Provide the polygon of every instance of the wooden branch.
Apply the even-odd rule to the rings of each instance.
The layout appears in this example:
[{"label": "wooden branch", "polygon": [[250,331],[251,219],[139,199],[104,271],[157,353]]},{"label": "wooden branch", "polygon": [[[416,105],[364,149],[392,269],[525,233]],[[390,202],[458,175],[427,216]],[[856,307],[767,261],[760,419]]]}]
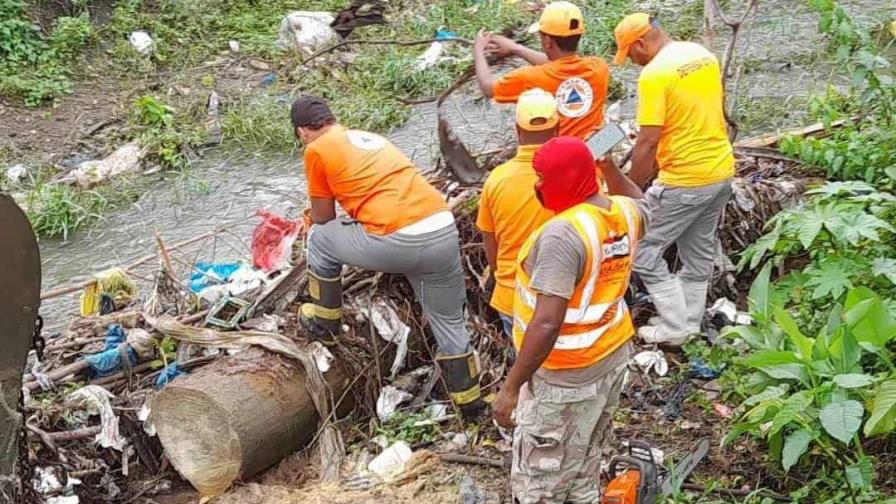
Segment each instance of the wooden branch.
[{"label": "wooden branch", "polygon": [[[749,4],[741,17],[737,20],[731,20],[724,12],[719,5],[717,0],[707,0],[707,3],[712,4],[712,10],[722,21],[726,25],[733,31],[726,47],[722,61],[722,79],[723,91],[727,90],[727,80],[731,75],[731,64],[734,54],[734,50],[736,46],[739,32],[742,26],[757,7],[759,0],[749,0]],[[727,105],[723,103],[723,108],[726,121],[729,125],[730,129],[729,135],[732,141],[736,138],[739,131],[739,127],[732,113]]]},{"label": "wooden branch", "polygon": [[472,41],[464,38],[456,37],[443,39],[435,38],[409,41],[391,40],[345,40],[320,50],[312,54],[303,60],[301,64],[306,65],[311,61],[323,55],[331,52],[341,47],[349,45],[387,45],[410,46],[430,44],[434,42],[457,42],[466,45],[472,45]]},{"label": "wooden branch", "polygon": [[460,454],[447,453],[439,455],[443,461],[470,465],[478,465],[502,468],[508,467],[508,465],[505,461],[497,459],[492,459],[483,457],[462,455]]},{"label": "wooden branch", "polygon": [[787,496],[773,492],[769,490],[761,489],[751,491],[738,489],[714,488],[709,488],[705,485],[689,483],[683,483],[681,486],[682,489],[698,492],[708,492],[728,495],[731,497],[744,497],[754,495],[767,498],[778,501],[787,502],[792,502],[791,498]]},{"label": "wooden branch", "polygon": [[48,438],[55,442],[61,442],[78,440],[93,437],[100,433],[103,427],[98,425],[74,430],[46,433]]}]

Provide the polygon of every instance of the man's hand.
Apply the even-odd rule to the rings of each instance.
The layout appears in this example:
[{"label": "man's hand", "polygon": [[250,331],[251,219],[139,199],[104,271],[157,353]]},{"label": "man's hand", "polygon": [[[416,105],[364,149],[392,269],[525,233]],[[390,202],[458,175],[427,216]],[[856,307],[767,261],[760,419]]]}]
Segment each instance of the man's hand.
[{"label": "man's hand", "polygon": [[519,390],[512,390],[505,386],[501,390],[492,405],[493,416],[498,424],[502,427],[508,429],[513,429],[516,425],[512,418],[512,414],[516,408],[518,402]]},{"label": "man's hand", "polygon": [[490,32],[486,32],[485,29],[481,29],[478,33],[474,42],[474,54],[478,55],[480,54],[485,55],[489,46],[493,44],[493,36]]},{"label": "man's hand", "polygon": [[514,41],[504,36],[495,34],[490,34],[490,43],[486,50],[487,54],[499,57],[511,56],[515,54],[518,44]]}]

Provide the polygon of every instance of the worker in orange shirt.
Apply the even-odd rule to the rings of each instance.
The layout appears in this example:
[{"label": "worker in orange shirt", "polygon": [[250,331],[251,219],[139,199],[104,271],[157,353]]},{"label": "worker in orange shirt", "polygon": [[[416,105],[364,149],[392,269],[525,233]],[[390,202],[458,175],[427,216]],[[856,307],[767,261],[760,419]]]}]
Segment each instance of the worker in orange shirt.
[{"label": "worker in orange shirt", "polygon": [[533,233],[520,249],[517,261],[513,337],[518,355],[492,408],[497,423],[506,428],[514,427],[511,487],[515,504],[597,503],[599,499],[598,483],[603,446],[609,434],[633,347],[634,326],[624,298],[628,288],[633,257],[647,220],[646,209],[638,202],[642,192],[610,163],[602,163],[609,185],[619,196],[605,196],[601,191],[591,151],[582,140],[572,137],[555,137],[536,151],[533,164],[538,179],[534,188],[545,208],[557,214]]},{"label": "worker in orange shirt", "polygon": [[[465,328],[464,311],[466,296],[459,251],[459,237],[453,216],[442,195],[424,179],[419,171],[405,155],[384,137],[364,131],[349,129],[338,124],[324,99],[304,95],[292,104],[291,117],[295,134],[305,145],[304,160],[310,203],[310,226],[307,242],[309,291],[313,302],[301,306],[301,321],[312,333],[324,337],[340,334],[342,313],[342,267],[346,265],[405,276],[412,286],[438,345],[437,360],[452,399],[465,416],[474,416],[486,406],[480,394],[478,363]],[[336,201],[349,217],[336,217]]]},{"label": "worker in orange shirt", "polygon": [[[645,196],[653,218],[636,256],[635,270],[646,286],[658,314],[656,323],[641,327],[638,333],[645,342],[681,346],[689,336],[701,330],[716,241],[715,234],[723,211],[732,192],[731,181],[735,171],[735,161],[724,118],[724,101],[722,77],[718,60],[710,51],[697,43],[672,40],[652,18],[642,12],[625,17],[615,29],[618,52],[613,63],[622,65],[627,57],[643,68],[638,81],[637,120],[641,129],[633,152],[630,178],[641,188],[658,174]],[[663,257],[666,250],[674,242],[682,267],[676,277],[672,275]]]},{"label": "worker in orange shirt", "polygon": [[541,145],[557,135],[558,115],[553,96],[542,89],[535,88],[522,93],[516,106],[516,127],[518,142],[517,152],[514,158],[492,170],[484,184],[479,204],[477,227],[482,231],[484,247],[495,285],[489,304],[499,313],[506,336],[511,335],[516,264],[517,255],[520,248],[533,232],[554,214],[541,205],[532,189],[537,179],[532,163],[535,152]]},{"label": "worker in orange shirt", "polygon": [[[576,136],[584,140],[603,126],[604,109],[609,83],[609,72],[607,63],[599,57],[582,57],[577,52],[581,36],[585,33],[585,23],[581,10],[571,2],[557,1],[549,4],[544,8],[536,27],[544,53],[526,47],[502,36],[480,31],[474,44],[474,61],[477,80],[484,95],[500,103],[513,103],[528,89],[541,88],[554,95],[560,118],[559,125],[559,134]],[[532,65],[514,70],[496,79],[488,65],[486,56],[489,52],[499,55],[511,55],[523,58]]]}]

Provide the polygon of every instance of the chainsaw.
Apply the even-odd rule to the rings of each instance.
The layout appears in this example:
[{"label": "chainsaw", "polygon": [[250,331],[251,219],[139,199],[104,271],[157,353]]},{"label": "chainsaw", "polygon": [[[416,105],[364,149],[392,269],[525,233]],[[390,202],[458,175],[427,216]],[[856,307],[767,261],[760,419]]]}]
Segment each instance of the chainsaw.
[{"label": "chainsaw", "polygon": [[609,466],[610,481],[602,497],[601,504],[656,504],[659,495],[667,495],[676,492],[694,469],[707,454],[709,447],[709,440],[704,438],[697,442],[683,459],[670,471],[657,464],[650,446],[642,441],[629,441],[627,454],[615,456],[611,459]]}]

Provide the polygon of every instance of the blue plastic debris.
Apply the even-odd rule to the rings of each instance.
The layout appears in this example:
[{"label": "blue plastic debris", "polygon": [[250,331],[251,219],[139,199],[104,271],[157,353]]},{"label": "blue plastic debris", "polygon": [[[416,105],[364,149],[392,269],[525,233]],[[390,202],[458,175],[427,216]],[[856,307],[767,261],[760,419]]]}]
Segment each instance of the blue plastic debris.
[{"label": "blue plastic debris", "polygon": [[[118,348],[121,344],[126,342],[126,337],[122,326],[116,324],[108,326],[105,341],[105,350],[95,354],[91,354],[84,357],[90,365],[92,370],[100,377],[111,375],[119,370],[122,366],[121,353]],[[137,364],[137,356],[135,350],[127,346],[127,354],[131,365]]]},{"label": "blue plastic debris", "polygon": [[262,78],[261,83],[264,86],[269,86],[273,84],[277,81],[277,77],[274,73],[269,73]]},{"label": "blue plastic debris", "polygon": [[227,283],[233,273],[240,269],[243,265],[239,262],[229,263],[215,263],[197,262],[194,266],[190,279],[190,288],[195,294],[210,286]]},{"label": "blue plastic debris", "polygon": [[439,41],[449,40],[458,38],[457,33],[453,31],[442,29],[437,31],[435,39]]},{"label": "blue plastic debris", "polygon": [[727,365],[723,364],[717,369],[707,364],[702,358],[696,357],[690,360],[690,367],[691,375],[696,378],[711,380],[719,377]]},{"label": "blue plastic debris", "polygon": [[178,370],[176,361],[164,368],[155,382],[155,389],[161,389],[177,377],[188,374],[184,371]]}]

